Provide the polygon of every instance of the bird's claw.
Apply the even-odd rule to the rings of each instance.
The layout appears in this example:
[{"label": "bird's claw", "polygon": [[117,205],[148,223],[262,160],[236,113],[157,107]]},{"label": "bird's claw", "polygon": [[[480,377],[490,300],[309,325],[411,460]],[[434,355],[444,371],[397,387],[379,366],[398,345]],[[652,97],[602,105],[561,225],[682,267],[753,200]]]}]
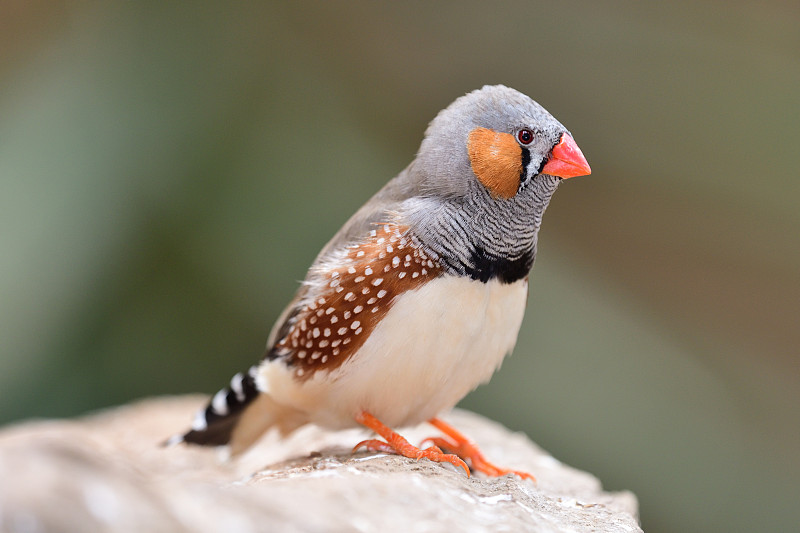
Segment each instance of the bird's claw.
[{"label": "bird's claw", "polygon": [[463,468],[469,478],[470,470],[466,463],[457,455],[444,453],[437,445],[433,445],[424,449],[417,448],[410,444],[402,445],[394,447],[387,442],[377,439],[368,439],[358,443],[352,450],[354,452],[361,448],[365,448],[368,450],[395,454],[414,459],[427,459],[438,463],[447,462],[457,467]]},{"label": "bird's claw", "polygon": [[529,479],[535,482],[536,478],[531,474],[526,472],[501,468],[488,461],[476,445],[440,419],[431,419],[430,423],[447,434],[451,438],[437,437],[431,437],[423,440],[422,445],[428,442],[441,449],[456,455],[470,464],[472,470],[480,472],[488,476],[497,477],[512,474],[517,476],[524,480]]}]

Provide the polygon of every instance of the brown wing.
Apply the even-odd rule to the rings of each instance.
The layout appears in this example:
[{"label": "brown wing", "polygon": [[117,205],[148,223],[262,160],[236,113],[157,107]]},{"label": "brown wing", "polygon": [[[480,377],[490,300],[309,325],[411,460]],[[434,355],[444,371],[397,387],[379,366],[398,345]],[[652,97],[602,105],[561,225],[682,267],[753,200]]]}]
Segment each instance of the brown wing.
[{"label": "brown wing", "polygon": [[338,367],[357,351],[390,308],[397,297],[405,291],[413,290],[442,273],[439,265],[424,252],[405,228],[392,223],[375,225],[362,242],[346,247],[341,253],[318,265],[311,274],[305,296],[287,317],[278,330],[275,344],[264,356],[271,360],[280,358],[295,369],[295,376],[305,380],[320,370],[330,371]]}]

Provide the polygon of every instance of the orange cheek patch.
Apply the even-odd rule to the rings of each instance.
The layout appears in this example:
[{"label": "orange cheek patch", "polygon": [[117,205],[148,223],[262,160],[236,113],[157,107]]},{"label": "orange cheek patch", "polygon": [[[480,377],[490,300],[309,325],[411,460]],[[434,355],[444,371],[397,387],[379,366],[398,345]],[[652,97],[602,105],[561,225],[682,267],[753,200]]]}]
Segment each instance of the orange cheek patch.
[{"label": "orange cheek patch", "polygon": [[522,150],[512,134],[498,132],[485,128],[475,128],[470,132],[468,140],[468,153],[472,169],[479,180],[489,191],[493,197],[508,199],[514,196],[518,191],[522,169]]}]

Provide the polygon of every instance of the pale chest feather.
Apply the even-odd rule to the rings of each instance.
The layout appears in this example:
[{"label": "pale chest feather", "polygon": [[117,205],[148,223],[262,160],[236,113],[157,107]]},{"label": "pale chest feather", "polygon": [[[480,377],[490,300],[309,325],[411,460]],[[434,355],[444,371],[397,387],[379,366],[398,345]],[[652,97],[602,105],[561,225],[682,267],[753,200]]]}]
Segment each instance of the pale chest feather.
[{"label": "pale chest feather", "polygon": [[277,362],[264,362],[259,371],[260,390],[267,391],[277,401],[309,413],[311,420],[323,426],[342,427],[353,425],[353,415],[366,409],[387,424],[397,426],[416,424],[451,408],[470,391],[488,379],[515,345],[527,298],[527,279],[507,285],[493,279],[485,283],[464,277],[445,275],[399,296],[390,309],[355,353],[341,366],[329,372],[318,372],[309,380],[286,379],[292,371]]},{"label": "pale chest feather", "polygon": [[267,360],[280,360],[293,369],[295,379],[302,381],[310,379],[318,372],[331,373],[355,354],[392,307],[397,297],[440,277],[440,265],[428,256],[405,228],[386,222],[370,232],[364,240],[339,251],[331,260],[324,261],[312,268],[306,283],[304,296],[284,320],[276,335],[278,339],[266,355]]}]

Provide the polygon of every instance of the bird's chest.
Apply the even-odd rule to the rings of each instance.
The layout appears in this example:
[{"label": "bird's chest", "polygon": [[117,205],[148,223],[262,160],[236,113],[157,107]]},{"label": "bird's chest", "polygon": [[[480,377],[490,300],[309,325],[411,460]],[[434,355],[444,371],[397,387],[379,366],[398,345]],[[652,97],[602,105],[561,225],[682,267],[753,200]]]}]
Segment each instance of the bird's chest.
[{"label": "bird's chest", "polygon": [[391,309],[374,329],[359,350],[341,367],[330,373],[321,373],[303,384],[300,396],[309,401],[309,407],[316,405],[314,421],[322,425],[340,427],[348,425],[358,411],[367,410],[389,425],[398,426],[417,424],[453,407],[459,400],[478,385],[488,380],[506,354],[513,349],[522,320],[527,297],[527,280],[523,279],[511,284],[504,284],[496,280],[482,282],[459,276],[443,276],[398,297]]}]

